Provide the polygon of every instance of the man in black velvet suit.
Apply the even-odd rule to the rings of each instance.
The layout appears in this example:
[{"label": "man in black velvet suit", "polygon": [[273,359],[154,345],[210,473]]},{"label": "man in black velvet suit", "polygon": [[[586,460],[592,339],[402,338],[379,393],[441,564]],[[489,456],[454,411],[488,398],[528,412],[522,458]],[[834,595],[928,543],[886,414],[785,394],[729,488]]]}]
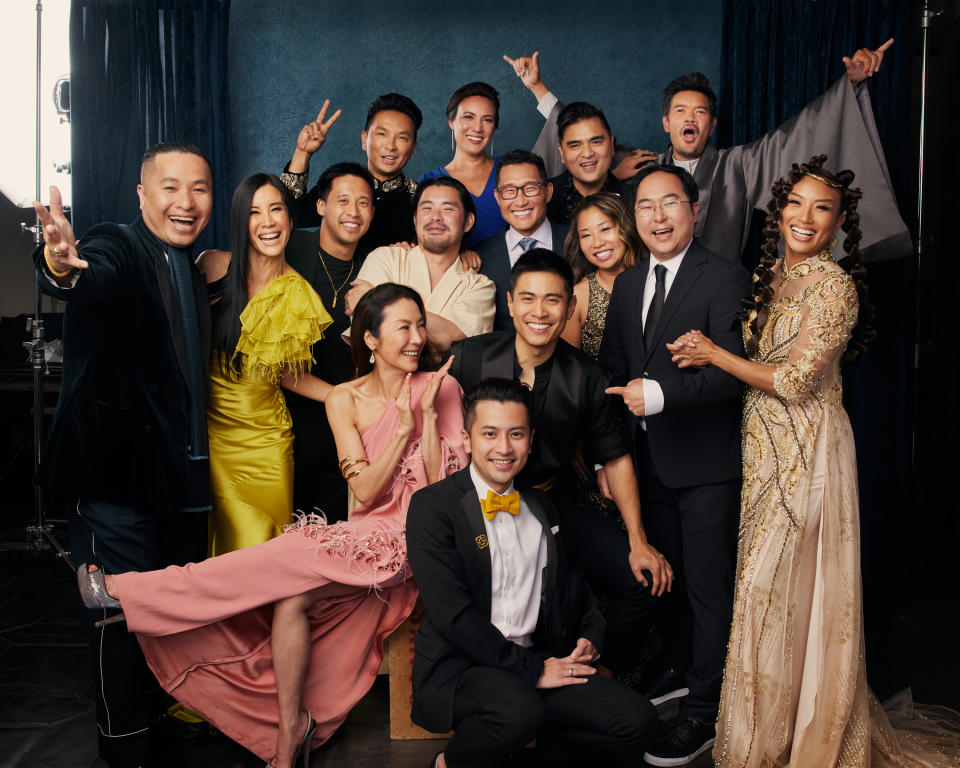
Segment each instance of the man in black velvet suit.
[{"label": "man in black velvet suit", "polygon": [[[455,357],[450,372],[467,390],[488,376],[517,379],[532,390],[534,402],[533,420],[537,435],[529,462],[518,477],[518,485],[547,489],[559,513],[564,539],[573,564],[587,577],[593,587],[612,596],[603,664],[616,671],[628,671],[635,665],[641,637],[645,635],[654,597],[669,588],[673,576],[669,563],[648,541],[642,521],[631,444],[617,400],[603,392],[610,383],[609,375],[598,364],[559,338],[573,309],[571,265],[553,252],[534,248],[522,256],[513,267],[508,302],[515,329],[472,337],[456,343],[450,348]],[[613,496],[629,533],[625,537],[617,524],[594,508],[577,508],[572,461],[581,443],[587,465],[601,464]]]},{"label": "man in black velvet suit", "polygon": [[[651,542],[663,551],[678,573],[677,584],[684,584],[693,615],[692,666],[684,679],[676,668],[665,679],[663,697],[686,694],[680,704],[680,714],[664,737],[644,756],[648,763],[661,766],[686,764],[712,744],[732,611],[736,523],[739,511],[741,390],[736,380],[717,368],[678,369],[665,345],[692,328],[702,330],[731,353],[743,354],[738,312],[750,284],[746,270],[706,249],[693,236],[699,197],[693,176],[677,166],[647,166],[637,175],[636,217],[638,229],[652,257],[621,274],[614,284],[599,359],[612,373],[616,386],[606,391],[623,396],[635,435],[637,469],[644,519]],[[690,645],[689,615],[683,592],[677,589],[662,602],[663,647],[668,656]]]},{"label": "man in black velvet suit", "polygon": [[425,616],[415,640],[412,717],[416,723],[439,733],[455,727],[455,734],[434,766],[496,766],[535,739],[547,765],[586,765],[639,752],[655,730],[654,710],[645,698],[621,684],[597,675],[591,665],[602,643],[604,621],[583,578],[567,566],[555,508],[546,494],[529,488],[516,493],[513,482],[530,454],[532,394],[515,380],[488,379],[471,390],[465,398],[464,444],[471,457],[471,466],[413,495],[407,519],[408,556],[425,605]]},{"label": "man in black velvet suit", "polygon": [[511,269],[521,255],[532,248],[544,248],[561,254],[568,226],[555,224],[547,219],[547,207],[553,195],[553,186],[548,180],[542,159],[537,155],[525,150],[514,150],[504,154],[497,165],[495,194],[502,216],[509,226],[505,231],[482,242],[476,249],[483,263],[480,272],[490,278],[496,286],[496,314],[494,320],[494,331],[513,328],[507,305]]},{"label": "man in black velvet suit", "polygon": [[[143,571],[204,559],[210,495],[205,416],[210,352],[210,321],[206,286],[190,255],[194,242],[211,217],[212,199],[210,168],[199,150],[189,144],[171,143],[155,146],[144,155],[139,190],[141,217],[130,227],[104,223],[91,229],[77,245],[56,189],[52,187],[50,212],[35,202],[47,245],[34,255],[40,290],[67,304],[64,320],[64,381],[41,465],[40,480],[48,490],[52,504],[70,520],[72,552],[76,562],[94,564],[108,572]],[[89,632],[102,760],[114,768],[147,764],[148,752],[144,688],[150,678],[136,639],[119,623],[97,629],[92,624],[105,616],[103,609],[84,611]]]}]

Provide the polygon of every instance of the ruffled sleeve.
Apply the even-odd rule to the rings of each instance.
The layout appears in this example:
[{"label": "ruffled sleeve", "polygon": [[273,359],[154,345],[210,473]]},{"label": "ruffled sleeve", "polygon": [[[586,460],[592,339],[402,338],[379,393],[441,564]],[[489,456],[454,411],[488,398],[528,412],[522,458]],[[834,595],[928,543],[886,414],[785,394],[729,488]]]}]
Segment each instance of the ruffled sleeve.
[{"label": "ruffled sleeve", "polygon": [[261,380],[274,382],[290,371],[300,375],[306,372],[312,362],[311,346],[322,337],[324,331],[333,321],[316,293],[306,280],[296,273],[288,273],[277,278],[252,298],[240,316],[242,329],[235,353],[242,355],[244,373]]}]

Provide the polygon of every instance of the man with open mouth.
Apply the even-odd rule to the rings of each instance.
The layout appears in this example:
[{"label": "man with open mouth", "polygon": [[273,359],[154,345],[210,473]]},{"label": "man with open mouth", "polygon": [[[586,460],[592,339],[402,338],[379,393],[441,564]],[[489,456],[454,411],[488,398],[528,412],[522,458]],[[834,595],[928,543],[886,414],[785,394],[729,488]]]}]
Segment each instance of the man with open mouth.
[{"label": "man with open mouth", "polygon": [[[717,123],[716,97],[705,75],[694,72],[675,79],[663,90],[662,125],[671,142],[659,157],[648,151],[637,151],[615,166],[619,178],[633,177],[639,168],[652,161],[682,166],[693,175],[699,189],[700,205],[694,234],[707,248],[730,260],[738,262],[749,235],[754,209],[763,209],[773,183],[788,171],[796,158],[826,153],[839,168],[857,168],[858,180],[872,191],[859,210],[864,236],[860,244],[865,260],[893,258],[913,252],[909,233],[898,212],[873,115],[866,79],[878,71],[885,51],[893,44],[892,38],[875,50],[861,49],[843,61],[847,71],[826,92],[793,117],[749,144],[718,150],[711,137]],[[538,98],[538,110],[548,119],[533,150],[543,156],[549,174],[557,173],[563,160],[557,150],[556,133],[564,106],[542,83],[538,55],[509,60],[521,81]]]}]

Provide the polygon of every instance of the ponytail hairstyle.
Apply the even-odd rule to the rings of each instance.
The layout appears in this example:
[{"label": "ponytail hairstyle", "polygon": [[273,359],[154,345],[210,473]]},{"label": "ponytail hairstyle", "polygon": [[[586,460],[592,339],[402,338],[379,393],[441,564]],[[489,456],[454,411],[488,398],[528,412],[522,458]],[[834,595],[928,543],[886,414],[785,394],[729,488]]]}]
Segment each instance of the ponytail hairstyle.
[{"label": "ponytail hairstyle", "polygon": [[778,257],[778,245],[780,238],[779,222],[790,192],[803,177],[808,175],[837,190],[841,197],[841,213],[846,215],[841,227],[845,234],[843,249],[847,254],[837,262],[853,279],[859,302],[858,320],[841,361],[842,367],[855,363],[877,335],[871,324],[875,316],[875,310],[868,300],[868,288],[864,280],[866,273],[859,245],[862,235],[859,225],[860,219],[857,206],[862,194],[860,189],[850,187],[855,174],[847,169],[834,173],[822,168],[827,155],[817,155],[805,163],[793,164],[791,172],[774,183],[764,227],[760,261],[754,273],[753,298],[746,300],[750,334],[745,345],[747,356],[757,354],[760,339],[774,291],[772,284],[774,277],[773,268]]}]

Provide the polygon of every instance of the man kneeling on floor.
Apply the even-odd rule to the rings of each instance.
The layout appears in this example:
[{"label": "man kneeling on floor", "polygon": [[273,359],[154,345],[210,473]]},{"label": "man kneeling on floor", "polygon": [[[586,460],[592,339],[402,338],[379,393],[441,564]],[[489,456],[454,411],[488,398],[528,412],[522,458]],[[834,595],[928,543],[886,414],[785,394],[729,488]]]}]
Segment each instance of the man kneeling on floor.
[{"label": "man kneeling on floor", "polygon": [[655,710],[646,698],[613,680],[594,674],[605,622],[584,579],[567,565],[555,509],[547,494],[534,490],[515,491],[513,481],[528,459],[533,438],[531,393],[517,381],[487,378],[466,394],[464,444],[471,457],[470,466],[413,495],[407,518],[407,554],[425,606],[425,617],[415,640],[412,721],[436,733],[456,729],[444,752],[435,757],[434,767],[501,766],[511,757],[534,756],[525,748],[534,742],[544,765],[587,765],[620,758],[637,761],[656,730]]}]

